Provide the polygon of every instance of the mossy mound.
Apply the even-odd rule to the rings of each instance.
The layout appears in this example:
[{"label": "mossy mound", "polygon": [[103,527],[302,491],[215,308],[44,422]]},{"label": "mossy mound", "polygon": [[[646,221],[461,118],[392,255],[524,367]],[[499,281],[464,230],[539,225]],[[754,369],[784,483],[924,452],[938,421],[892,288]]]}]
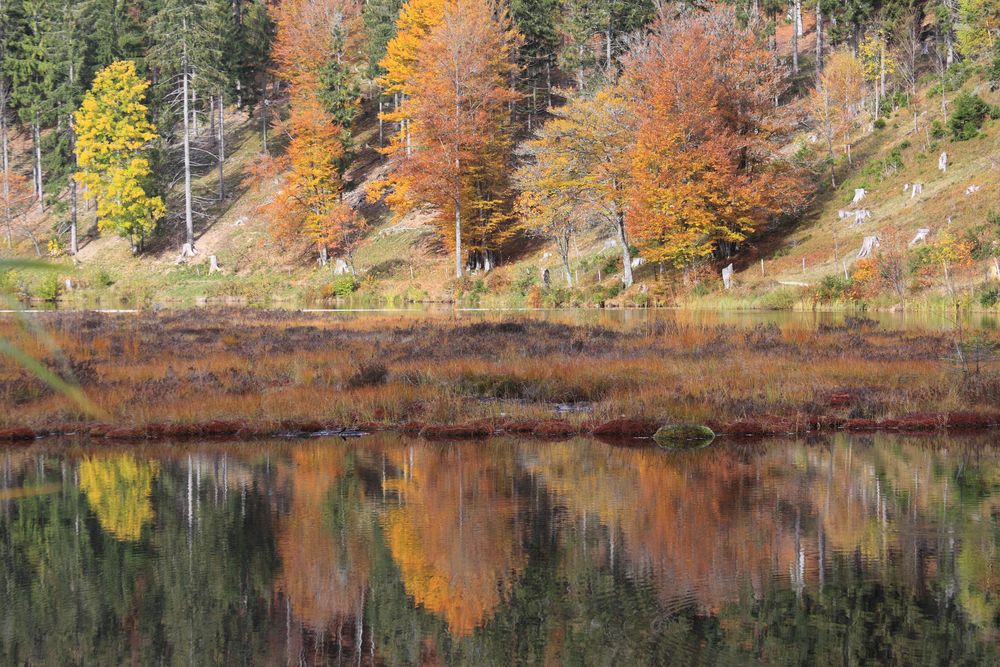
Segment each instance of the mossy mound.
[{"label": "mossy mound", "polygon": [[671,424],[662,427],[655,432],[653,439],[659,446],[671,449],[693,449],[709,445],[715,438],[715,433],[706,426],[698,424]]}]

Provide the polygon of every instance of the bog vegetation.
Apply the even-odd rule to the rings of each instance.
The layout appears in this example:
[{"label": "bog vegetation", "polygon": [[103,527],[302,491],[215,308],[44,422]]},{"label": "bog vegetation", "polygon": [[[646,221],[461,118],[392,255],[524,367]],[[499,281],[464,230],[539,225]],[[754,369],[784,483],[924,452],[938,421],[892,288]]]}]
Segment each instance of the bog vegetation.
[{"label": "bog vegetation", "polygon": [[967,334],[889,331],[866,319],[848,319],[843,325],[808,328],[705,326],[664,319],[630,329],[522,319],[505,321],[391,317],[347,319],[280,311],[231,310],[205,313],[193,320],[187,312],[145,314],[119,319],[91,313],[54,314],[44,320],[61,350],[60,359],[30,332],[3,325],[0,334],[78,383],[96,405],[90,411],[17,366],[0,365],[0,437],[17,436],[17,428],[74,432],[93,427],[96,435],[132,438],[184,435],[186,426],[231,435],[355,427],[367,430],[398,428],[431,436],[485,435],[497,430],[559,436],[586,431],[622,436],[651,435],[657,424],[699,422],[733,435],[839,429],[934,429],[990,426],[1000,420],[1000,379],[995,340]]},{"label": "bog vegetation", "polygon": [[[111,284],[116,265],[81,249],[102,235],[124,236],[137,260],[167,253],[196,269],[214,248],[198,247],[208,230],[236,205],[248,214],[247,243],[296,267],[319,264],[326,297],[349,295],[366,276],[355,262],[358,250],[382,240],[386,221],[427,226],[428,262],[447,257],[452,295],[504,287],[474,281],[545,246],[553,248],[553,275],[539,274],[539,288],[555,303],[568,303],[581,293],[580,269],[595,286],[583,300],[597,303],[625,291],[633,303],[660,302],[676,283],[694,289],[731,262],[748,277],[759,259],[780,259],[772,244],[839,196],[845,184],[872,186],[902,169],[919,140],[925,157],[948,149],[941,141],[976,142],[1000,113],[991,93],[1000,72],[1000,4],[995,0],[710,1],[661,3],[650,0],[240,0],[158,0],[150,2],[15,0],[0,8],[0,116],[4,252],[47,254],[100,265],[88,281],[97,290]],[[976,263],[995,267],[995,232],[977,207],[957,239],[935,222],[918,252],[874,228],[858,263],[843,253],[834,231],[832,265],[808,280],[812,299],[851,299],[924,290],[931,282],[954,293],[956,275]],[[883,157],[862,149],[874,132],[908,123],[913,109],[913,138]],[[379,266],[410,262],[415,247],[402,244],[384,253]],[[611,253],[582,259],[579,246],[596,240]],[[7,275],[4,282],[43,297],[33,281]],[[847,220],[866,225],[871,212],[857,206]],[[238,271],[239,255],[226,257],[221,271]],[[249,233],[262,220],[267,237]],[[968,183],[970,197],[988,184]]]}]

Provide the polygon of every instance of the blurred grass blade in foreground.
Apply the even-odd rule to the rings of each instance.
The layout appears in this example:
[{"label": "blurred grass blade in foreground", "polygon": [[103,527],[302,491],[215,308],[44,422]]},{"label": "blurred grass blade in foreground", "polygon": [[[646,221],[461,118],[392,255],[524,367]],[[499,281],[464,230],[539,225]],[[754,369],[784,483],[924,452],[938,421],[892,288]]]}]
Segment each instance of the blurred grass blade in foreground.
[{"label": "blurred grass blade in foreground", "polygon": [[[102,411],[90,401],[79,386],[55,373],[39,360],[23,350],[8,339],[0,337],[0,355],[7,356],[30,373],[70,399],[85,412],[96,417],[103,417]],[[10,270],[21,270],[55,272],[66,268],[36,260],[14,259],[0,259],[0,273]],[[59,355],[58,347],[37,323],[31,321],[20,312],[16,316],[23,328],[31,330],[48,349]],[[9,306],[11,310],[18,310],[18,304],[6,294],[0,294],[0,302]]]}]

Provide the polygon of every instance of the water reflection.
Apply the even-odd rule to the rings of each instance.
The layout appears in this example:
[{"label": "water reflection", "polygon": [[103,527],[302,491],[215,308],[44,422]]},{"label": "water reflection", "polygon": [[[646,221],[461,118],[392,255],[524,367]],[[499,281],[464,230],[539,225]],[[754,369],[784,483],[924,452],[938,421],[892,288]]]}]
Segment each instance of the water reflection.
[{"label": "water reflection", "polygon": [[118,448],[51,444],[0,451],[0,663],[341,664],[619,664],[763,661],[778,664],[866,662],[995,664],[1000,616],[1000,450],[987,441],[869,437],[717,447],[685,454],[610,446],[584,439],[549,444],[502,439],[481,443],[433,444],[387,435],[356,442],[325,441]]}]

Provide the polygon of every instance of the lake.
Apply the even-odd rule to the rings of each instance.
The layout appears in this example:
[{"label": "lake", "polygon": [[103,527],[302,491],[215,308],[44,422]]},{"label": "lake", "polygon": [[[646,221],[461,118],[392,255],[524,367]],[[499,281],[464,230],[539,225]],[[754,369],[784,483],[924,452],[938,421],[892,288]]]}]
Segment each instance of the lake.
[{"label": "lake", "polygon": [[1000,602],[1000,452],[991,435],[972,438],[838,435],[822,439],[727,443],[688,453],[613,445],[586,438],[550,442],[502,438],[460,443],[432,443],[389,433],[349,441],[334,439],[110,445],[54,440],[0,449],[0,664],[342,664],[346,665],[671,664],[997,664]]}]

